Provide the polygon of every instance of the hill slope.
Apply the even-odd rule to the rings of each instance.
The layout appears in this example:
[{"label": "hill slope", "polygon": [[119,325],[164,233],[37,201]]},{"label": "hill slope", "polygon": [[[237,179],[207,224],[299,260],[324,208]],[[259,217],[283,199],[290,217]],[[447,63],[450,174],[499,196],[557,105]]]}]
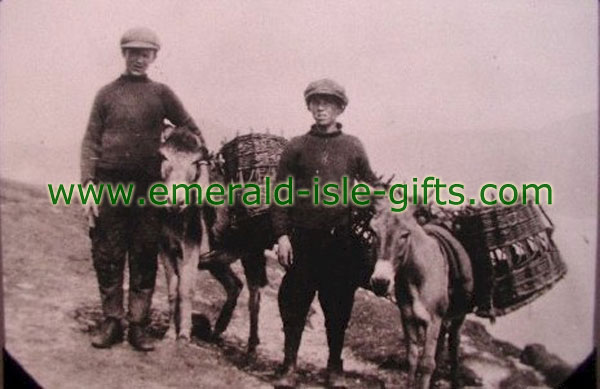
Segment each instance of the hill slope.
[{"label": "hill slope", "polygon": [[[132,351],[126,343],[109,350],[95,350],[89,344],[89,333],[97,327],[100,311],[97,286],[90,258],[86,227],[78,208],[51,206],[45,193],[39,188],[2,180],[0,197],[6,333],[6,349],[45,387],[77,388],[132,387],[156,388],[201,387],[269,387],[274,375],[274,370],[281,358],[282,336],[276,301],[277,287],[283,272],[274,264],[269,264],[270,285],[263,290],[260,333],[262,342],[257,360],[247,365],[244,355],[248,321],[245,290],[241,297],[231,325],[225,335],[225,343],[219,346],[197,339],[191,344],[180,344],[161,341],[157,350],[146,355]],[[399,387],[405,382],[404,349],[397,309],[387,301],[376,298],[368,292],[359,290],[347,339],[346,368],[356,387]],[[536,371],[517,362],[522,350],[510,344],[493,339],[479,323],[468,321],[463,331],[462,354],[462,380],[467,385],[481,384],[487,387],[507,387],[542,386],[546,380]],[[322,369],[327,358],[322,316],[315,304],[315,314],[310,316],[300,352],[300,362],[303,383],[311,385],[323,383]],[[199,273],[194,309],[213,321],[224,294],[216,282],[205,273]],[[158,277],[152,313],[151,333],[159,340],[166,328],[167,300],[162,269]],[[442,366],[437,388],[447,388],[448,366]],[[241,272],[240,265],[235,264],[235,272]]]}]

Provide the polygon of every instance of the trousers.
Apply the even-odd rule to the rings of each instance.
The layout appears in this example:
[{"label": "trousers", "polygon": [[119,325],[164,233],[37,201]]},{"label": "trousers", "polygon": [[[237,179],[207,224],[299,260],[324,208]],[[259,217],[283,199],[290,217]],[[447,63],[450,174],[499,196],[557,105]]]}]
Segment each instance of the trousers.
[{"label": "trousers", "polygon": [[122,319],[124,315],[123,301],[124,297],[123,283],[125,262],[129,264],[129,280],[128,319],[130,323],[143,325],[149,323],[149,312],[156,279],[157,266],[158,241],[160,230],[159,209],[151,205],[141,206],[137,203],[137,198],[145,195],[150,184],[159,180],[142,173],[101,170],[97,172],[98,182],[106,184],[131,183],[135,185],[132,205],[110,204],[106,198],[100,206],[95,225],[89,232],[92,246],[92,258],[98,281],[103,313],[106,318]]},{"label": "trousers", "polygon": [[336,232],[316,230],[295,230],[291,237],[294,258],[294,262],[285,275],[279,289],[278,300],[285,338],[285,363],[295,363],[308,312],[316,293],[324,315],[329,354],[328,366],[335,366],[341,364],[341,355],[346,330],[349,322],[354,301],[354,295],[360,280],[360,260],[357,253],[359,249],[358,242],[351,237],[349,231]]}]

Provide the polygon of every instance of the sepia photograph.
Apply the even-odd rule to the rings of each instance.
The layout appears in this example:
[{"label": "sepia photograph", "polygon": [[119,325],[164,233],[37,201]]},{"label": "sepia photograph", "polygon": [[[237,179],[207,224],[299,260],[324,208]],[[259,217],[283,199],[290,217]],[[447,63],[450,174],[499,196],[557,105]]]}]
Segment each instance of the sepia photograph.
[{"label": "sepia photograph", "polygon": [[595,331],[598,231],[598,2],[550,0],[424,2],[183,0],[61,1],[7,0],[0,2],[0,244],[5,387],[82,388],[571,388],[584,370],[591,388],[597,342]]}]

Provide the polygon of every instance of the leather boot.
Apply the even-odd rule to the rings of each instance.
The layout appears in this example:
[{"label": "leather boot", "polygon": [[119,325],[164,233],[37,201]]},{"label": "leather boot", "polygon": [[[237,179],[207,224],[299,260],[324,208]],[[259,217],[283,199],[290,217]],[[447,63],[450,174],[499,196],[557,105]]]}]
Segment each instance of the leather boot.
[{"label": "leather boot", "polygon": [[150,351],[154,350],[154,346],[151,341],[146,335],[144,331],[143,327],[137,324],[130,323],[128,335],[128,340],[134,349],[138,351]]},{"label": "leather boot", "polygon": [[347,386],[343,371],[343,360],[340,359],[335,361],[328,361],[327,368],[327,388],[346,388]]},{"label": "leather boot", "polygon": [[275,389],[284,388],[296,388],[298,384],[297,379],[297,374],[296,361],[284,361],[278,372],[278,379],[273,383]]},{"label": "leather boot", "polygon": [[293,388],[297,387],[297,356],[303,330],[303,326],[284,326],[285,337],[284,344],[284,360],[278,372],[279,379],[274,384],[274,388]]},{"label": "leather boot", "polygon": [[93,337],[91,343],[93,347],[100,348],[108,348],[115,344],[119,343],[123,341],[123,329],[120,320],[116,318],[107,318],[102,324],[98,333]]}]

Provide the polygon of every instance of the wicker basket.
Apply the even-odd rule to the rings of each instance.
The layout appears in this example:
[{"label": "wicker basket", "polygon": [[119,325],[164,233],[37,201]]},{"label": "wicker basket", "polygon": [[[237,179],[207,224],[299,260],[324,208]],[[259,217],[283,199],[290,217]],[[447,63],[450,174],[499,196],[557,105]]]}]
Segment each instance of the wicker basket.
[{"label": "wicker basket", "polygon": [[274,183],[278,164],[282,152],[287,142],[285,138],[269,134],[255,133],[236,137],[231,141],[222,146],[220,153],[224,160],[224,173],[226,182],[243,184],[250,183],[257,184],[260,188],[261,199],[259,205],[253,206],[244,206],[241,200],[242,191],[236,191],[235,208],[232,221],[234,225],[246,219],[255,217],[268,211],[269,206],[266,201],[266,192],[265,177],[271,177],[271,182]]},{"label": "wicker basket", "polygon": [[233,181],[242,180],[246,182],[251,181],[256,181],[260,172],[256,171],[259,168],[265,168],[269,169],[277,167],[281,153],[287,142],[286,138],[268,134],[255,133],[235,137],[232,141],[223,145],[220,152],[225,160],[225,171],[226,179]]},{"label": "wicker basket", "polygon": [[567,269],[552,239],[553,225],[544,212],[545,220],[540,215],[539,209],[528,204],[509,207],[498,206],[487,208],[468,208],[458,214],[455,220],[455,234],[472,258],[475,279],[476,311],[479,316],[488,317],[501,316],[527,304],[543,294],[566,274]]}]

